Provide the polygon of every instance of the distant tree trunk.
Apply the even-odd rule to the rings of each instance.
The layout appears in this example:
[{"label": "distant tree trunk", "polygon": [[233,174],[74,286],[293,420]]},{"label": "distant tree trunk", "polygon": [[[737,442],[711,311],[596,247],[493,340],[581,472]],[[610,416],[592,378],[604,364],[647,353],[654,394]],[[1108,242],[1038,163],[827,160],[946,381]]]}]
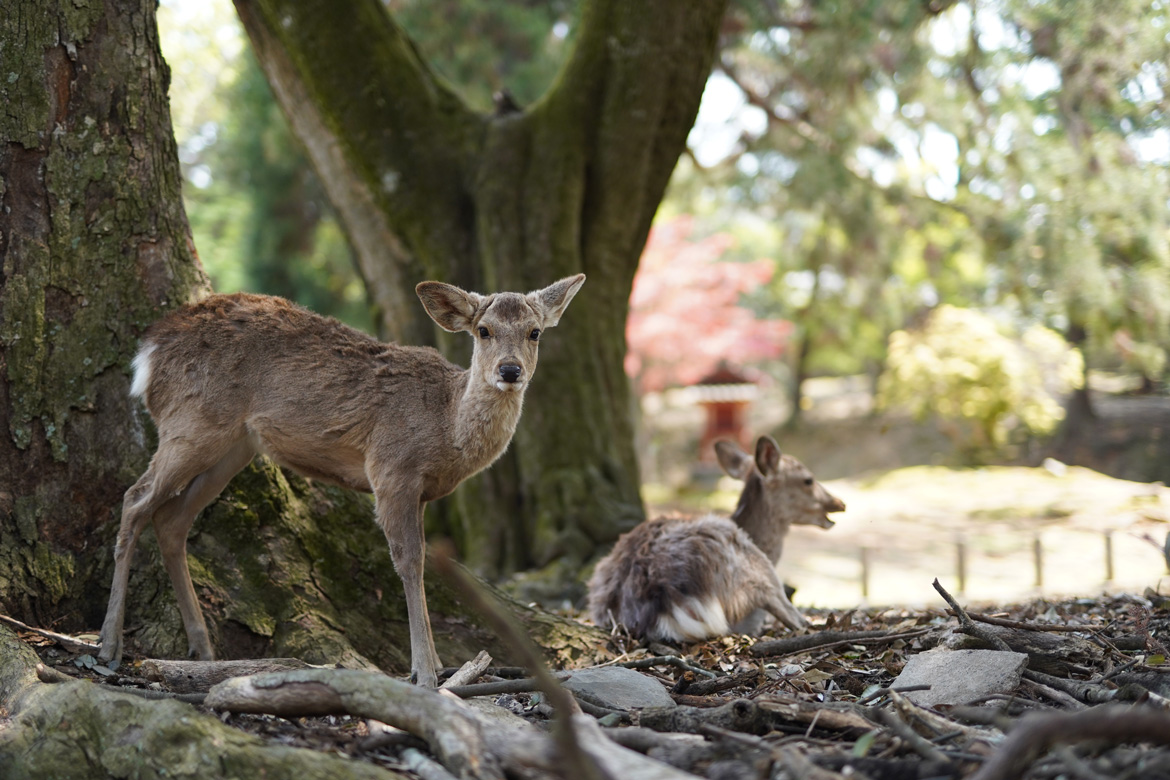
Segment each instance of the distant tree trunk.
[{"label": "distant tree trunk", "polygon": [[1066,340],[1074,347],[1080,351],[1084,361],[1083,373],[1081,387],[1075,390],[1066,403],[1066,416],[1063,425],[1063,435],[1067,436],[1072,434],[1078,426],[1096,418],[1097,414],[1092,402],[1089,384],[1089,369],[1087,349],[1088,337],[1086,329],[1083,325],[1075,324],[1070,325],[1066,334]]},{"label": "distant tree trunk", "polygon": [[796,342],[796,349],[793,357],[791,387],[792,405],[792,412],[785,427],[793,428],[799,425],[802,418],[804,401],[804,384],[808,377],[808,359],[812,349],[812,335],[811,330],[805,327],[799,327],[799,337]]},{"label": "distant tree trunk", "polygon": [[[69,631],[99,627],[109,593],[113,539],[124,491],[144,469],[153,449],[153,428],[139,403],[128,396],[130,361],[144,328],[166,310],[209,291],[189,238],[166,94],[168,72],[159,51],[153,0],[112,0],[92,7],[67,0],[13,0],[0,18],[0,90],[0,319],[0,609],[25,621]],[[405,607],[383,535],[372,519],[370,497],[343,490],[315,487],[262,461],[246,470],[197,521],[189,548],[193,578],[219,652],[226,657],[292,655],[316,662],[374,663],[388,670],[410,668]],[[187,642],[151,530],[146,532],[132,573],[127,618],[129,650],[173,657],[186,653]],[[463,659],[486,647],[503,660],[508,653],[434,576],[427,586],[439,652],[447,663]],[[518,609],[537,641],[567,660],[597,643],[590,629],[542,614]]]},{"label": "distant tree trunk", "polygon": [[[411,343],[433,343],[437,335],[410,290],[423,278],[436,278],[483,292],[534,289],[560,277],[584,270],[590,278],[559,327],[543,343],[540,367],[510,452],[486,473],[464,485],[440,510],[440,527],[455,539],[464,560],[481,573],[496,576],[558,560],[574,574],[589,556],[644,516],[638,488],[630,385],[623,370],[627,302],[636,265],[656,209],[692,124],[713,58],[725,0],[695,2],[584,0],[573,52],[549,93],[528,108],[489,116],[475,113],[431,71],[379,0],[236,0],[236,7],[272,86],[314,163],[358,253],[359,265],[382,311],[386,334]],[[454,359],[465,362],[469,344],[444,337],[437,342]]]}]

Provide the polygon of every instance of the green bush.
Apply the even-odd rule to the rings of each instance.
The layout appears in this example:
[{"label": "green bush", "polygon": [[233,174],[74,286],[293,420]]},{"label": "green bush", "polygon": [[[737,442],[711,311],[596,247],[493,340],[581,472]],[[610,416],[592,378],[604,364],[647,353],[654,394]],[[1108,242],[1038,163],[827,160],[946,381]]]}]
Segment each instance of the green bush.
[{"label": "green bush", "polygon": [[934,417],[965,456],[980,461],[1008,454],[1010,445],[1024,435],[1041,436],[1051,433],[1063,418],[1062,397],[1080,385],[1083,369],[1082,356],[1054,331],[1037,325],[1020,334],[1007,331],[982,312],[945,305],[934,310],[919,329],[894,332],[890,337],[887,367],[879,382],[878,407],[905,409],[919,419]]}]

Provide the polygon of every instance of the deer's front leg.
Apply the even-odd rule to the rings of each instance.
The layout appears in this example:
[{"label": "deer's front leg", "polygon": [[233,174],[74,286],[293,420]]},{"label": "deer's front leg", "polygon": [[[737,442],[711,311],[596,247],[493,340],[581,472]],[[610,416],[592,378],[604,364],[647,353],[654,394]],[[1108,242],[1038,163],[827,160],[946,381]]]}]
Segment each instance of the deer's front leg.
[{"label": "deer's front leg", "polygon": [[412,680],[420,686],[436,688],[439,663],[432,636],[423,583],[425,556],[422,512],[424,505],[416,492],[398,491],[390,495],[379,491],[375,493],[377,518],[387,537],[394,566],[403,583],[410,628]]}]

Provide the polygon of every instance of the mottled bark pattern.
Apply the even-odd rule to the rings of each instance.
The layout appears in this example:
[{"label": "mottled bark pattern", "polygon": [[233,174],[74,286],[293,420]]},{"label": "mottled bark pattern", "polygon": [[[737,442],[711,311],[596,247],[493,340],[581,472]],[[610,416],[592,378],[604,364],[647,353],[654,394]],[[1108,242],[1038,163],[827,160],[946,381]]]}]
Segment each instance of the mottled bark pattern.
[{"label": "mottled bark pattern", "polygon": [[[467,483],[440,507],[435,528],[456,538],[462,557],[481,573],[499,575],[560,560],[569,572],[643,517],[633,436],[633,396],[623,369],[627,299],[646,234],[693,120],[712,60],[725,0],[625,2],[621,0],[584,0],[573,52],[548,95],[525,111],[494,116],[476,115],[429,68],[378,0],[236,0],[237,9],[275,91],[332,194],[393,337],[433,341],[420,306],[404,305],[396,291],[418,274],[478,290],[531,289],[582,271],[590,276],[575,308],[542,347],[541,367],[509,453],[486,473]],[[469,345],[444,337],[438,343],[452,359],[465,364]]]},{"label": "mottled bark pattern", "polygon": [[0,607],[45,624],[66,614],[94,609],[84,594],[97,586],[92,568],[99,558],[85,553],[106,542],[111,521],[116,523],[122,492],[144,466],[149,455],[147,423],[127,395],[129,361],[141,329],[167,308],[190,297],[207,284],[192,249],[179,195],[180,183],[166,97],[168,73],[160,55],[150,0],[80,1],[11,0],[0,17],[0,283]]}]

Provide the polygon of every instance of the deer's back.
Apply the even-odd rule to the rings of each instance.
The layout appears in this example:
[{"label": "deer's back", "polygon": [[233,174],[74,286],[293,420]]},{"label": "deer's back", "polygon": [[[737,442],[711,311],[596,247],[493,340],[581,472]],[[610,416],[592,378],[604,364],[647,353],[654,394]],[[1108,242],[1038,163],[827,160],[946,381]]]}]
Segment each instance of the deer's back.
[{"label": "deer's back", "polygon": [[365,454],[375,438],[383,448],[400,445],[403,457],[410,457],[409,447],[447,438],[446,430],[433,430],[447,418],[437,411],[451,406],[463,370],[447,361],[435,349],[382,343],[367,334],[277,297],[241,293],[214,296],[170,313],[150,327],[143,338],[141,351],[150,365],[144,393],[147,407],[160,429],[212,429],[256,437],[261,450],[306,475],[369,490],[360,478]]},{"label": "deer's back", "polygon": [[696,640],[727,632],[729,626],[744,618],[756,605],[748,598],[763,578],[771,582],[775,576],[770,563],[744,530],[728,519],[714,515],[695,518],[667,517],[645,522],[621,537],[610,554],[599,562],[589,584],[589,605],[592,618],[599,625],[609,625],[611,618],[627,628],[633,636],[650,639]]}]

